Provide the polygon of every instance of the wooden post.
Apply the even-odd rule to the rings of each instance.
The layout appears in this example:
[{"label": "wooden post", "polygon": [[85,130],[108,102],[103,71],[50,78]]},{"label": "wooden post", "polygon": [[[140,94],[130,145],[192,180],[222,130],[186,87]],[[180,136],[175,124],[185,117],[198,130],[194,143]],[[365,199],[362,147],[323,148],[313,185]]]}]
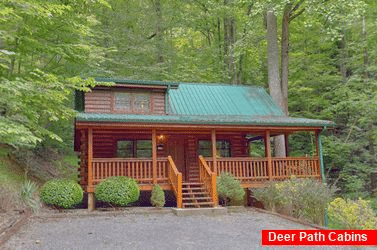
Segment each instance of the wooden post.
[{"label": "wooden post", "polygon": [[215,206],[218,206],[218,202],[217,187],[217,178],[216,173],[213,173],[211,176],[212,180],[211,178],[212,188],[212,198]]},{"label": "wooden post", "polygon": [[290,156],[289,155],[289,133],[285,132],[287,133],[284,133],[285,139],[284,137],[285,141],[285,147],[286,157]]},{"label": "wooden post", "polygon": [[177,195],[177,206],[178,208],[182,208],[182,197],[183,199],[182,190],[182,174],[180,173],[179,172],[178,177],[177,183],[178,181],[177,188],[178,186]]},{"label": "wooden post", "polygon": [[216,131],[214,128],[211,132],[212,148],[213,167],[213,171],[216,175],[217,173],[217,155],[216,138]]},{"label": "wooden post", "polygon": [[265,147],[266,155],[268,162],[268,172],[269,180],[272,180],[273,176],[272,175],[272,165],[271,150],[270,135],[270,131],[266,131],[265,138]]},{"label": "wooden post", "polygon": [[88,209],[89,211],[93,211],[95,208],[94,192],[93,181],[92,163],[93,155],[93,133],[92,128],[89,128],[88,131],[88,162],[87,160],[88,168]]},{"label": "wooden post", "polygon": [[156,129],[153,129],[152,132],[152,160],[153,178],[153,184],[157,184],[157,148],[156,133]]}]

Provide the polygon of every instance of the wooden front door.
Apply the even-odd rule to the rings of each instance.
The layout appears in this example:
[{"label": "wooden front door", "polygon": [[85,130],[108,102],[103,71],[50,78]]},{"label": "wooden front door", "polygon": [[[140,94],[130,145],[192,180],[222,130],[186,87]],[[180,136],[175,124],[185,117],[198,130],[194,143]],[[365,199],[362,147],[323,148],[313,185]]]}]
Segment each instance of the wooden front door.
[{"label": "wooden front door", "polygon": [[181,172],[183,176],[183,180],[186,180],[187,176],[186,159],[186,154],[185,150],[186,146],[186,138],[183,136],[172,136],[169,140],[169,155],[171,155],[177,167],[178,171],[180,171]]}]

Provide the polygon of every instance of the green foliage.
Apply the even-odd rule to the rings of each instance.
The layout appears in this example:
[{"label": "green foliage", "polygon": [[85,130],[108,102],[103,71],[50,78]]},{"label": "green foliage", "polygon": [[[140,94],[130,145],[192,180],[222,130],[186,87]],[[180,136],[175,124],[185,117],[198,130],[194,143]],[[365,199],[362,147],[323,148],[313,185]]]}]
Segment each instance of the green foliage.
[{"label": "green foliage", "polygon": [[[96,47],[90,40],[91,30],[96,23],[92,10],[108,6],[105,0],[93,1],[69,1],[64,2],[54,1],[44,2],[33,0],[21,0],[16,2],[10,1],[0,1],[1,16],[0,21],[0,121],[0,143],[11,145],[15,148],[32,148],[49,140],[62,142],[61,136],[52,129],[54,124],[68,120],[70,125],[75,114],[69,102],[69,97],[74,89],[87,90],[87,86],[93,84],[93,79],[82,80],[80,76],[82,70],[91,67],[94,60],[91,56]],[[101,59],[97,53],[95,61]]]},{"label": "green foliage", "polygon": [[68,180],[62,179],[60,180],[52,180],[47,182],[42,186],[40,194],[40,198],[42,202],[48,205],[53,205],[62,208],[70,208],[82,202],[83,198],[83,191],[81,187],[78,183]]},{"label": "green foliage", "polygon": [[328,207],[328,211],[330,227],[338,229],[377,229],[377,217],[372,209],[369,201],[360,198],[355,201],[339,198],[337,198],[331,202]]},{"label": "green foliage", "polygon": [[158,185],[154,185],[151,196],[151,202],[153,206],[158,207],[163,207],[165,204],[165,195],[163,189]]},{"label": "green foliage", "polygon": [[131,203],[136,201],[139,199],[140,193],[137,181],[129,177],[121,176],[114,176],[106,179],[100,182],[97,186],[95,190],[95,197],[100,201],[106,202],[115,205],[122,206],[126,206]]},{"label": "green foliage", "polygon": [[225,200],[225,205],[229,204],[228,203],[228,200],[233,200],[238,201],[243,199],[245,195],[245,191],[243,187],[242,187],[240,183],[234,176],[227,172],[222,172],[217,178],[217,192],[220,198]]},{"label": "green foliage", "polygon": [[262,201],[267,209],[283,213],[296,218],[303,218],[315,223],[322,223],[323,221],[324,212],[327,207],[328,202],[330,201],[336,190],[336,188],[332,186],[329,187],[315,180],[309,179],[304,179],[290,178],[292,179],[281,182],[270,182],[265,188],[253,189],[253,195],[257,200]]},{"label": "green foliage", "polygon": [[36,199],[37,185],[33,182],[29,180],[27,180],[22,184],[20,192],[21,199],[22,199],[24,203],[34,211],[38,211],[40,205],[38,200]]}]

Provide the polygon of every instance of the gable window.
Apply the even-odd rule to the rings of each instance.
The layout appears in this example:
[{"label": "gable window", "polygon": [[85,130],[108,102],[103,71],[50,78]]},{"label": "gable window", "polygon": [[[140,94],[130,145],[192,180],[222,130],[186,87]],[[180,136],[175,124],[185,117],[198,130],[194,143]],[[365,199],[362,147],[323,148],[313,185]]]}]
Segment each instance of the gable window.
[{"label": "gable window", "polygon": [[[230,142],[227,140],[217,140],[216,142],[217,154],[221,157],[230,157],[231,155],[230,146]],[[198,154],[203,156],[204,157],[211,157],[212,155],[212,142],[209,140],[200,140],[199,143]]]},{"label": "gable window", "polygon": [[117,151],[116,156],[119,158],[151,158],[152,156],[152,144],[151,140],[121,140],[117,142]]},{"label": "gable window", "polygon": [[114,109],[116,112],[127,113],[132,113],[141,114],[150,113],[151,106],[150,103],[150,93],[131,93],[122,92],[118,93],[114,93]]}]

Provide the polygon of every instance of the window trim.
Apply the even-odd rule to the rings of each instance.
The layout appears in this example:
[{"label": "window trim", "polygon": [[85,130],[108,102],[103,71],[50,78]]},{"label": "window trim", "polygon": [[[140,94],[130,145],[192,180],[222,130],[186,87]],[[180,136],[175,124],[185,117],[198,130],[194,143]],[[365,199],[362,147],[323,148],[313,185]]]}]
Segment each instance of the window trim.
[{"label": "window trim", "polygon": [[116,141],[116,148],[115,157],[118,158],[125,158],[123,157],[119,157],[118,154],[118,143],[122,141],[128,141],[132,142],[132,157],[125,157],[128,158],[132,158],[136,159],[143,158],[152,158],[153,150],[152,146],[151,147],[151,156],[149,157],[138,157],[138,146],[137,148],[138,141],[149,141],[151,145],[152,145],[152,141],[151,139],[120,139]]},{"label": "window trim", "polygon": [[[142,91],[144,92],[134,91],[113,91],[112,94],[111,109],[112,113],[129,114],[151,114],[153,109],[152,106],[153,106],[152,99],[152,92],[146,91],[148,92]],[[131,99],[130,104],[130,109],[128,110],[117,109],[116,106],[116,95],[119,94],[129,94]],[[149,110],[148,108],[146,112],[141,112],[137,109],[135,109],[134,105],[136,98],[137,95],[146,95],[148,100],[149,106]]]},{"label": "window trim", "polygon": [[[222,157],[232,157],[232,152],[231,141],[227,139],[217,139],[216,142],[216,149],[217,153],[220,152],[221,148],[219,150],[217,143],[220,142],[227,142],[229,146],[228,150],[229,156],[219,156]],[[211,154],[209,155],[211,156],[206,156],[202,155],[205,157],[212,157],[212,148],[211,144],[212,142],[211,140],[202,139],[198,140],[198,149],[197,151],[199,156],[200,154],[200,141],[205,141],[209,142],[210,147],[209,149]]]}]

